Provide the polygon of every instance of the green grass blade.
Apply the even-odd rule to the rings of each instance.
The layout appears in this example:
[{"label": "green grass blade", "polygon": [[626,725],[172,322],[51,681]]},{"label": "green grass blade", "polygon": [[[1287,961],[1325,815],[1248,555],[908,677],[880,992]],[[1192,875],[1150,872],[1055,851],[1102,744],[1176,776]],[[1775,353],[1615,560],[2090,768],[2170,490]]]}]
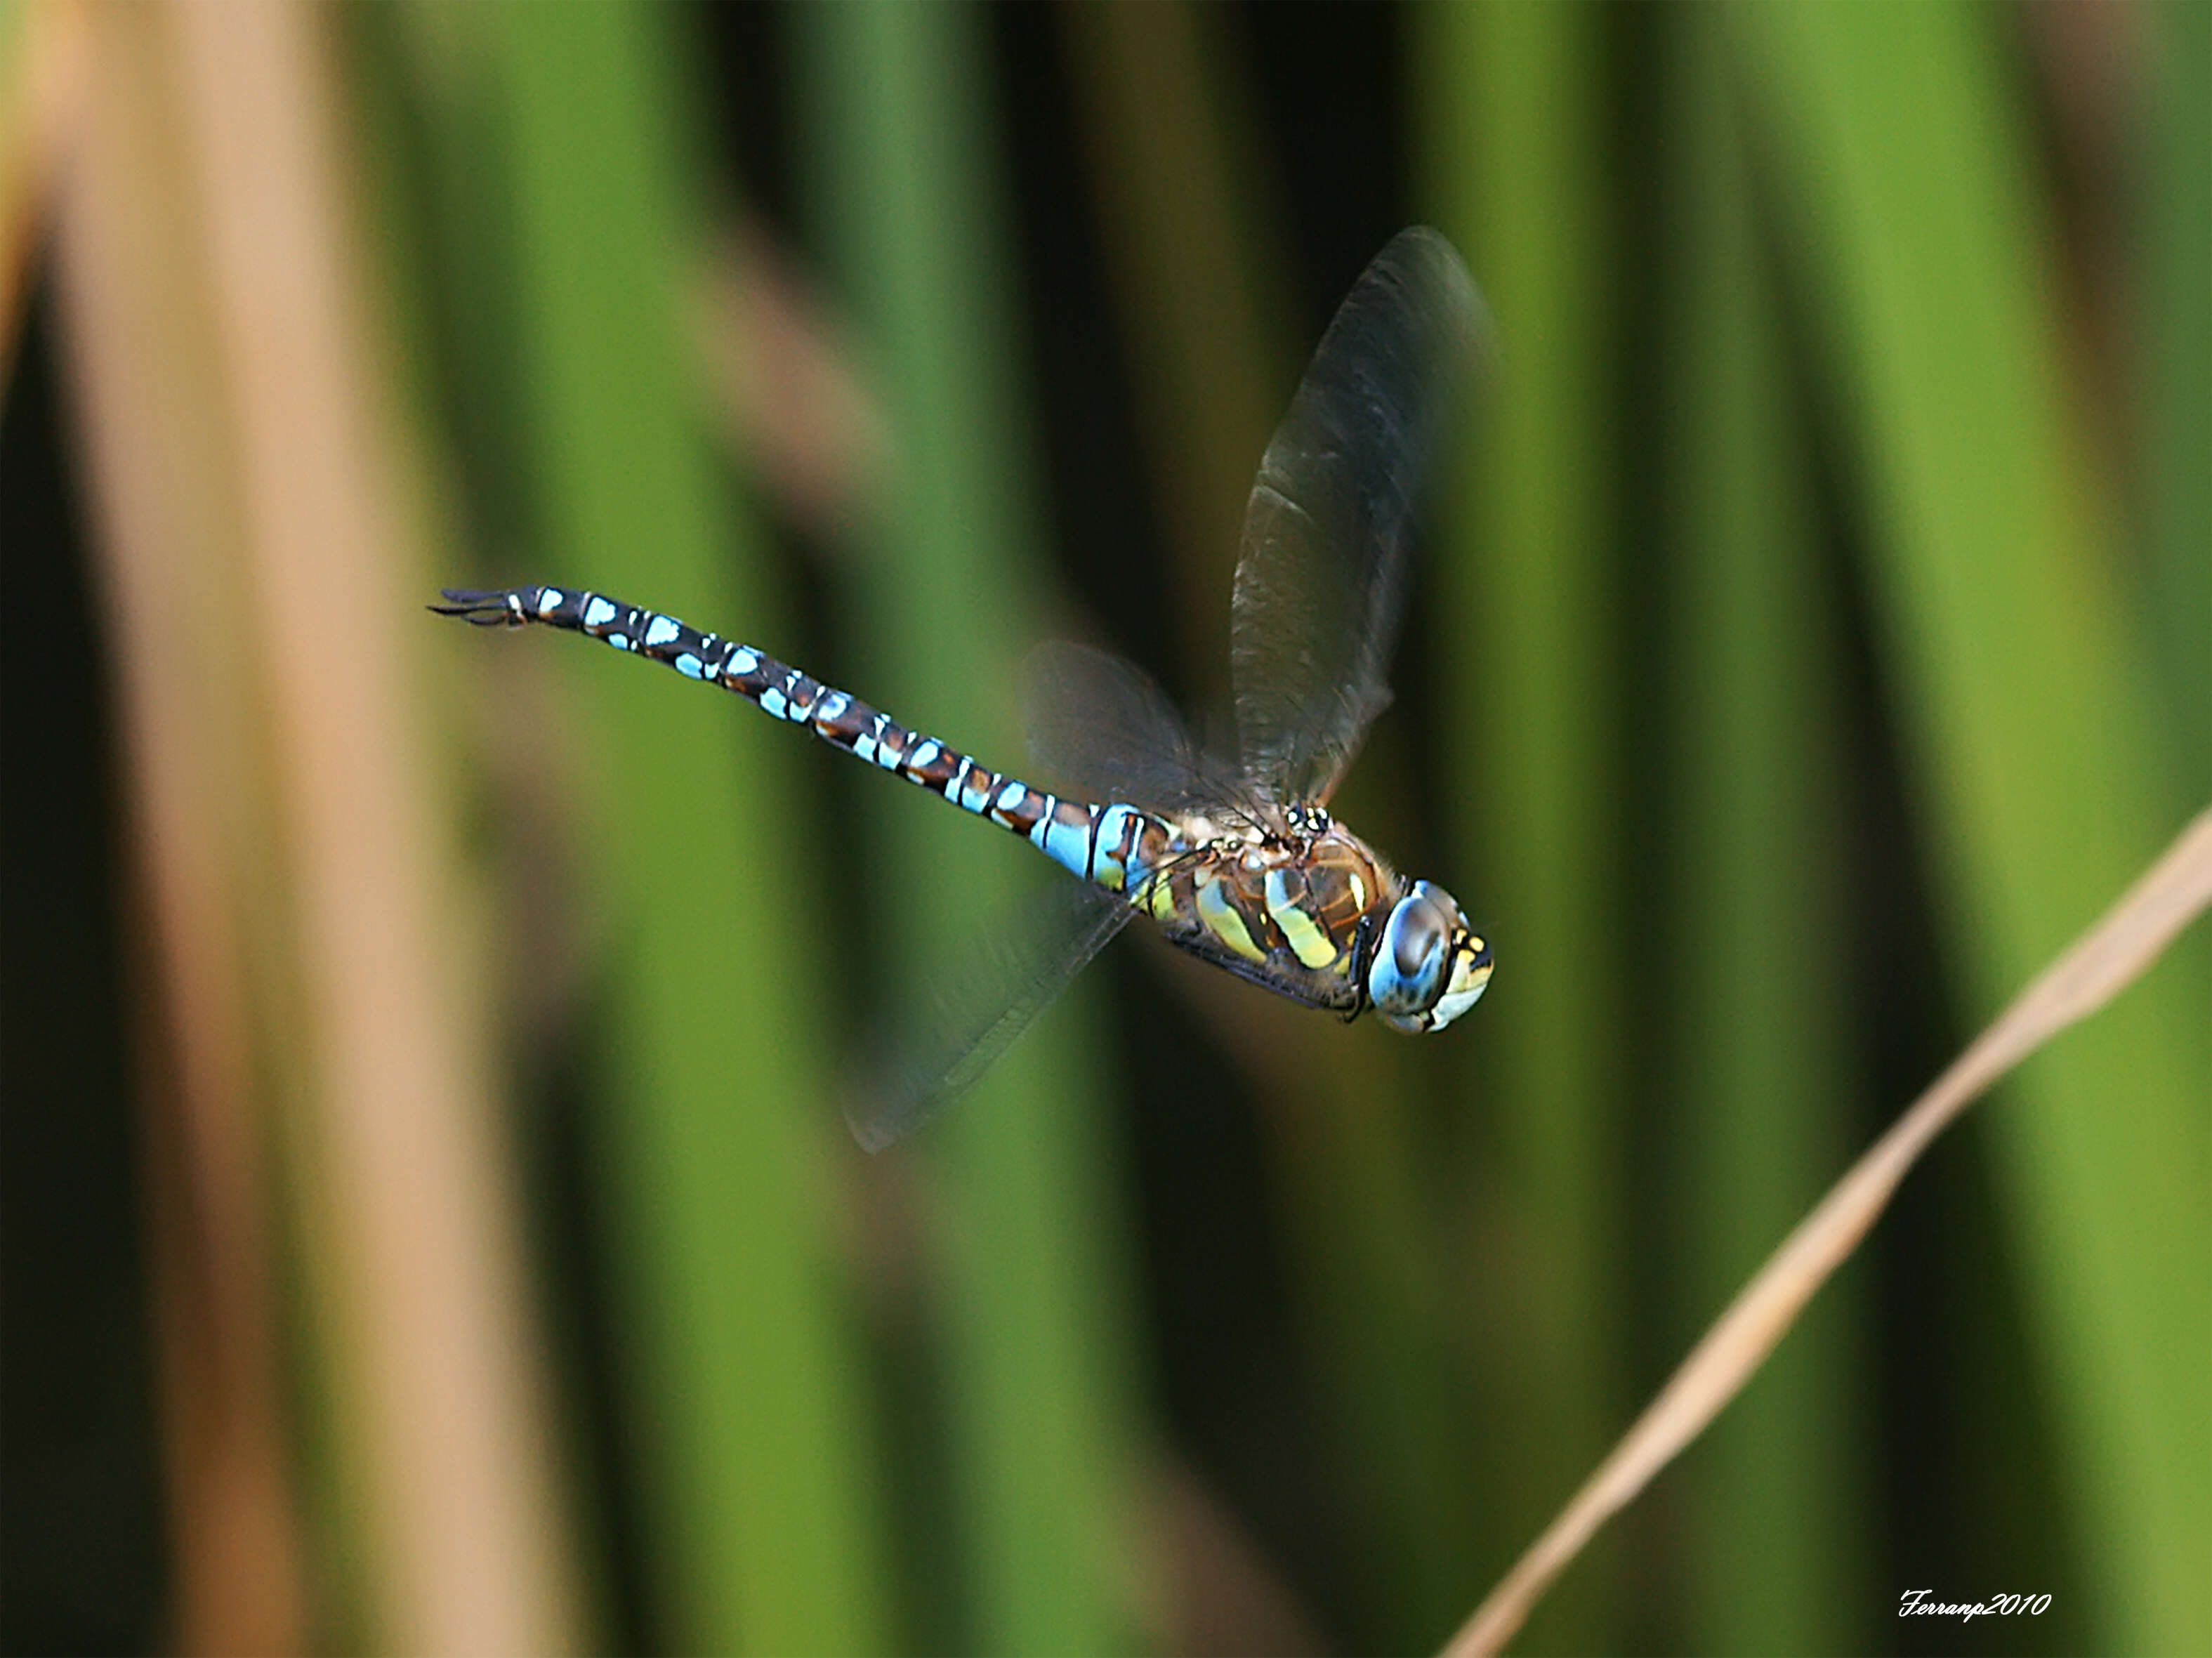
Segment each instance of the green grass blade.
[{"label": "green grass blade", "polygon": [[1226,611],[1244,506],[1258,459],[1294,385],[1299,347],[1281,322],[1285,240],[1258,150],[1255,100],[1223,38],[1230,14],[1186,0],[1139,6],[1075,6],[1060,11],[1066,56],[1097,202],[1097,216],[1129,368],[1133,404],[1170,548],[1164,595],[1194,707],[1226,695]]},{"label": "green grass blade", "polygon": [[[1620,1413],[1620,1175],[1614,1164],[1624,1006],[1614,929],[1620,898],[1613,500],[1618,471],[1607,375],[1613,337],[1604,144],[1603,14],[1591,8],[1502,5],[1422,7],[1414,12],[1424,155],[1438,224],[1460,244],[1493,306],[1498,347],[1490,387],[1457,473],[1471,484],[1442,551],[1428,616],[1437,642],[1441,817],[1459,829],[1454,865],[1482,872],[1481,890],[1459,895],[1490,927],[1499,966],[1494,987],[1462,1041],[1462,1098],[1494,1124],[1495,1145],[1480,1154],[1486,1226],[1510,1248],[1488,1254],[1480,1339],[1495,1368],[1484,1395],[1499,1562],[1533,1532],[1601,1454]],[[1595,1651],[1619,1645],[1601,1567],[1547,1610],[1531,1643]]]},{"label": "green grass blade", "polygon": [[[605,1072],[604,1144],[620,1263],[655,1587],[678,1650],[849,1653],[880,1649],[887,1633],[850,1332],[827,1258],[827,1157],[843,1134],[829,1096],[819,943],[806,923],[807,835],[759,832],[790,801],[803,745],[749,708],[576,644],[532,638],[526,644],[562,649],[588,744],[607,776],[598,857],[623,931]],[[553,578],[575,580],[750,639],[771,615],[759,550],[711,458],[682,332],[689,255],[705,227],[700,182],[686,167],[670,29],[683,15],[617,4],[543,9],[514,5],[500,11],[495,57],[512,121],[514,265],[533,501]]]},{"label": "green grass blade", "polygon": [[2212,304],[2207,301],[2212,285],[2212,5],[2169,0],[2144,9],[2142,20],[2148,56],[2151,173],[2143,206],[2143,307],[2140,354],[2152,615],[2159,631],[2167,698],[2183,740],[2189,785],[2197,799],[2212,793]]},{"label": "green grass blade", "polygon": [[[858,538],[849,612],[866,694],[997,768],[1017,766],[1016,664],[1037,629],[1041,516],[1035,503],[998,136],[991,121],[983,14],[970,8],[856,4],[799,13],[800,101],[830,258],[866,339],[896,434],[896,512]],[[974,1650],[1105,1654],[1130,1644],[1133,1492],[1121,1262],[1109,1221],[1113,1170],[1103,1128],[1097,1029],[1080,986],[954,1110],[888,1156],[924,1167],[941,1182],[936,1253],[951,1455]],[[870,874],[888,926],[890,982],[909,990],[933,983],[975,944],[978,929],[1052,872],[1008,837],[912,790],[884,786],[866,797],[882,852]]]},{"label": "green grass blade", "polygon": [[[2032,139],[1992,28],[2004,15],[1959,7],[1748,6],[1735,12],[1743,75],[1775,142],[1781,191],[1800,235],[1868,493],[1872,582],[1887,669],[1933,844],[1938,889],[1968,1008],[1995,1007],[2158,850],[2185,805],[2170,734],[2154,718],[2148,664],[2072,428],[2057,341],[2048,231],[2033,210]],[[2212,1418],[2203,1409],[2203,1377],[2212,1374],[2212,1248],[2203,1224],[2212,996],[2179,955],[2100,1020],[2035,1059],[1991,1125],[2041,1354],[2051,1376],[2106,1647],[2175,1652],[2212,1647]]]},{"label": "green grass blade", "polygon": [[[1668,1186],[1686,1248],[1678,1309],[1686,1332],[1701,1328],[1849,1159],[1851,1106],[1841,856],[1840,665],[1809,494],[1809,459],[1790,398],[1778,302],[1753,232],[1751,197],[1717,13],[1678,11],[1668,130],[1677,137],[1667,407],[1679,422],[1664,439],[1673,465],[1668,557],[1677,581],[1669,652],[1682,689],[1670,776],[1679,825],[1667,841],[1678,908],[1667,952],[1677,969],[1680,1061],[1668,1139],[1680,1148]],[[1682,1473],[1686,1647],[1711,1654],[1863,1650],[1882,1596],[1865,1574],[1867,1424],[1854,1408],[1869,1382],[1854,1297],[1827,1294],[1737,1403],[1686,1457]]]}]

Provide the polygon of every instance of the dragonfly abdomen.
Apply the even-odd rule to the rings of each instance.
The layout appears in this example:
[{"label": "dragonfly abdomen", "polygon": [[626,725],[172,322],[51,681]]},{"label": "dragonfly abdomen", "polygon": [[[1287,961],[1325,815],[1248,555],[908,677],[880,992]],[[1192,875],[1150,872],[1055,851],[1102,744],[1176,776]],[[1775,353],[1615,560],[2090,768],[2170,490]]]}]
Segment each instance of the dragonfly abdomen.
[{"label": "dragonfly abdomen", "polygon": [[672,667],[687,677],[736,692],[775,717],[805,727],[823,740],[1025,838],[1071,873],[1117,892],[1124,890],[1133,868],[1140,877],[1168,859],[1172,831],[1164,821],[1125,803],[1098,805],[1058,798],[987,767],[933,737],[910,731],[869,704],[752,647],[704,634],[676,618],[586,592],[532,585],[496,591],[446,590],[447,604],[432,608],[486,626],[548,626],[580,633]]}]

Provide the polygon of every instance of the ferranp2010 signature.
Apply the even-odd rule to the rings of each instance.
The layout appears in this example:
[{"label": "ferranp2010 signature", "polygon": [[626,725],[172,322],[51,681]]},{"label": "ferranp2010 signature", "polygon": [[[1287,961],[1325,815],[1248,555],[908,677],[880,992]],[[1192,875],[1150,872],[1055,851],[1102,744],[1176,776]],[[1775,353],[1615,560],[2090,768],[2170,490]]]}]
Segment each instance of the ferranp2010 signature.
[{"label": "ferranp2010 signature", "polygon": [[1978,1616],[2038,1616],[2051,1605],[2051,1594],[2002,1594],[1972,1602],[1952,1602],[1936,1600],[1934,1590],[1913,1589],[1901,1594],[1899,1617],[1922,1616],[1954,1617],[1968,1621]]}]

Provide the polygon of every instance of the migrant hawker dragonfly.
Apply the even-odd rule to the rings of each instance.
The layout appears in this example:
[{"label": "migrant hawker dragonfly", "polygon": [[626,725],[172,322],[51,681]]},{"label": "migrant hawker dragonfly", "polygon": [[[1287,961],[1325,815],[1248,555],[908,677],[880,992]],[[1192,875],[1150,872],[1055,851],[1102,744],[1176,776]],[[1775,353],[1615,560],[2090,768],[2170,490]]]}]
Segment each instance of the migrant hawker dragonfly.
[{"label": "migrant hawker dragonfly", "polygon": [[1327,810],[1332,793],[1389,694],[1384,674],[1404,605],[1412,520],[1476,356],[1482,307],[1463,264],[1443,235],[1419,226],[1397,234],[1366,269],[1339,309],[1263,459],[1247,508],[1231,611],[1237,755],[1200,752],[1157,686],[1135,668],[1101,652],[1061,644],[1039,653],[1028,706],[1031,758],[1072,794],[1050,794],[996,770],[762,652],[592,592],[543,585],[489,592],[447,590],[437,611],[494,628],[548,625],[585,634],[744,696],[769,714],[1023,836],[1087,886],[1020,956],[1021,969],[948,1036],[939,1060],[848,1113],[858,1139],[872,1151],[908,1132],[975,1080],[1121,927],[1141,913],[1180,948],[1281,996],[1351,1018],[1371,1007],[1395,1029],[1440,1030],[1474,1005],[1492,977],[1492,950],[1441,886],[1404,878]]}]

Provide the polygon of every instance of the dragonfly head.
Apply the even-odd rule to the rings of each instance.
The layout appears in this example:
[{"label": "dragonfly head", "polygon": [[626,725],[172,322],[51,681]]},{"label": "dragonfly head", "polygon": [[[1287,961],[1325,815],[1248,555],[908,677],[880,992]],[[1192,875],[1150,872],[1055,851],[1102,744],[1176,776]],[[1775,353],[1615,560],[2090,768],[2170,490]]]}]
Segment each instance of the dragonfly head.
[{"label": "dragonfly head", "polygon": [[1376,942],[1366,975],[1368,997],[1388,1024],[1411,1034],[1442,1029],[1481,998],[1492,972],[1492,957],[1486,942],[1469,927],[1455,900],[1440,888],[1422,879],[1393,905]]}]

